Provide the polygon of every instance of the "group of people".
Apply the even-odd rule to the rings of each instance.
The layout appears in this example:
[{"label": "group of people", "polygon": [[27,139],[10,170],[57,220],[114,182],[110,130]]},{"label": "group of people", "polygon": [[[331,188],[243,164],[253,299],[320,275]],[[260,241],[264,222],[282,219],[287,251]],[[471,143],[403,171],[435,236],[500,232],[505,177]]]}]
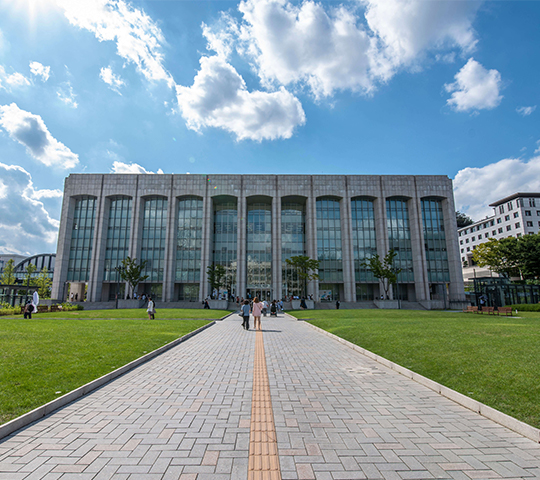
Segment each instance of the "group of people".
[{"label": "group of people", "polygon": [[277,316],[278,311],[282,309],[282,300],[281,303],[281,309],[278,301],[274,300],[269,304],[266,300],[260,301],[258,297],[255,297],[250,305],[249,299],[243,300],[239,314],[243,319],[242,327],[246,330],[249,330],[249,325],[250,313],[254,318],[254,330],[262,330],[261,321],[261,316],[266,316],[269,310],[270,312],[270,316]]}]

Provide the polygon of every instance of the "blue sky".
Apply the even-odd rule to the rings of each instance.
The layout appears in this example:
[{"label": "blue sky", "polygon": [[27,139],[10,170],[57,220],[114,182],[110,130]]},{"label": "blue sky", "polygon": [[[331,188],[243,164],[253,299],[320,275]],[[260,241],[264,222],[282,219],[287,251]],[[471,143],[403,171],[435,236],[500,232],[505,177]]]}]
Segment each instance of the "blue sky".
[{"label": "blue sky", "polygon": [[133,173],[436,174],[453,178],[457,208],[478,220],[491,212],[487,204],[518,191],[540,191],[540,1],[481,2],[424,0],[287,1],[283,0],[206,1],[40,0],[0,1],[0,254],[55,252],[64,178],[71,173]]}]

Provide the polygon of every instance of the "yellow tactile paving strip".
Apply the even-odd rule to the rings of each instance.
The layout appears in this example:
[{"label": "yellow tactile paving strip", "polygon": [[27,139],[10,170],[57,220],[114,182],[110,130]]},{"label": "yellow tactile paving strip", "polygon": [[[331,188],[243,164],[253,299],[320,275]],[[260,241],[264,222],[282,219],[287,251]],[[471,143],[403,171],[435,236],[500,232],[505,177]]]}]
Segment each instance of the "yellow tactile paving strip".
[{"label": "yellow tactile paving strip", "polygon": [[249,461],[248,480],[281,480],[277,442],[272,408],[268,375],[266,365],[263,337],[262,331],[256,331],[254,367],[251,425],[249,455]]}]

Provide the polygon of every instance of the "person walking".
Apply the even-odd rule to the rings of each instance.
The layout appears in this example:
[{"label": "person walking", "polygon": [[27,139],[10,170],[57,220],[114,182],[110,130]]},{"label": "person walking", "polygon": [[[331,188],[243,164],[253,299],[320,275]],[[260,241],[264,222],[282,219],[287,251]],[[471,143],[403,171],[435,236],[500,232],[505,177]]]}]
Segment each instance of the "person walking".
[{"label": "person walking", "polygon": [[249,326],[250,310],[249,301],[247,300],[246,299],[241,307],[241,311],[243,319],[243,321],[242,325],[245,330],[249,330]]},{"label": "person walking", "polygon": [[340,307],[340,301],[338,300],[336,300],[336,304],[334,305],[336,305],[336,309],[339,309]]},{"label": "person walking", "polygon": [[255,297],[252,305],[251,312],[254,318],[254,326],[255,330],[262,330],[261,323],[261,316],[263,307],[263,303],[259,301],[258,297]]},{"label": "person walking", "polygon": [[147,314],[148,312],[149,319],[154,319],[155,317],[155,305],[151,297],[148,297]]}]

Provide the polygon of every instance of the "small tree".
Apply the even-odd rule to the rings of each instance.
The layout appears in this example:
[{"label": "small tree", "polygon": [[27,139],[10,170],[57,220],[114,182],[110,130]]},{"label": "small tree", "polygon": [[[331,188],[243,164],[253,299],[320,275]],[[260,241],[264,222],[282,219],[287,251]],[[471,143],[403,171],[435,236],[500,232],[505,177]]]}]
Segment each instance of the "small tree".
[{"label": "small tree", "polygon": [[45,266],[40,272],[35,280],[35,284],[39,287],[38,293],[41,298],[50,298],[51,294],[52,279],[50,278],[48,270]]},{"label": "small tree", "polygon": [[128,256],[122,261],[120,265],[115,268],[118,273],[123,281],[127,282],[130,288],[131,292],[132,299],[134,294],[135,289],[138,285],[149,277],[149,275],[142,275],[143,270],[146,268],[147,262],[148,261],[144,260],[138,265],[136,258],[130,259],[132,258]]},{"label": "small tree", "polygon": [[477,265],[482,267],[486,266],[495,272],[508,277],[513,276],[519,276],[521,268],[518,246],[518,239],[514,237],[507,237],[499,240],[491,238],[486,242],[479,245],[473,250],[473,258]]},{"label": "small tree", "polygon": [[6,264],[3,270],[2,274],[0,278],[0,283],[4,285],[14,285],[16,281],[16,278],[14,272],[14,260],[10,259]]},{"label": "small tree", "polygon": [[213,264],[207,267],[207,271],[208,281],[211,287],[212,291],[217,290],[218,292],[223,285],[224,276],[226,275],[226,268],[222,265],[217,265]]},{"label": "small tree", "polygon": [[388,293],[390,285],[397,283],[397,276],[403,269],[394,267],[393,260],[398,254],[392,249],[387,252],[382,262],[378,254],[371,257],[366,261],[361,263],[361,265],[366,266],[373,274],[375,278],[379,279],[382,283],[385,294],[385,298],[388,299]]},{"label": "small tree", "polygon": [[320,261],[312,259],[307,256],[299,255],[297,256],[293,256],[287,259],[286,260],[287,265],[291,266],[296,272],[301,284],[301,295],[306,298],[307,290],[307,283],[320,277],[317,273]]},{"label": "small tree", "polygon": [[25,281],[26,286],[29,286],[32,279],[34,273],[37,269],[37,268],[34,264],[30,263],[29,263],[26,268],[26,272]]}]

